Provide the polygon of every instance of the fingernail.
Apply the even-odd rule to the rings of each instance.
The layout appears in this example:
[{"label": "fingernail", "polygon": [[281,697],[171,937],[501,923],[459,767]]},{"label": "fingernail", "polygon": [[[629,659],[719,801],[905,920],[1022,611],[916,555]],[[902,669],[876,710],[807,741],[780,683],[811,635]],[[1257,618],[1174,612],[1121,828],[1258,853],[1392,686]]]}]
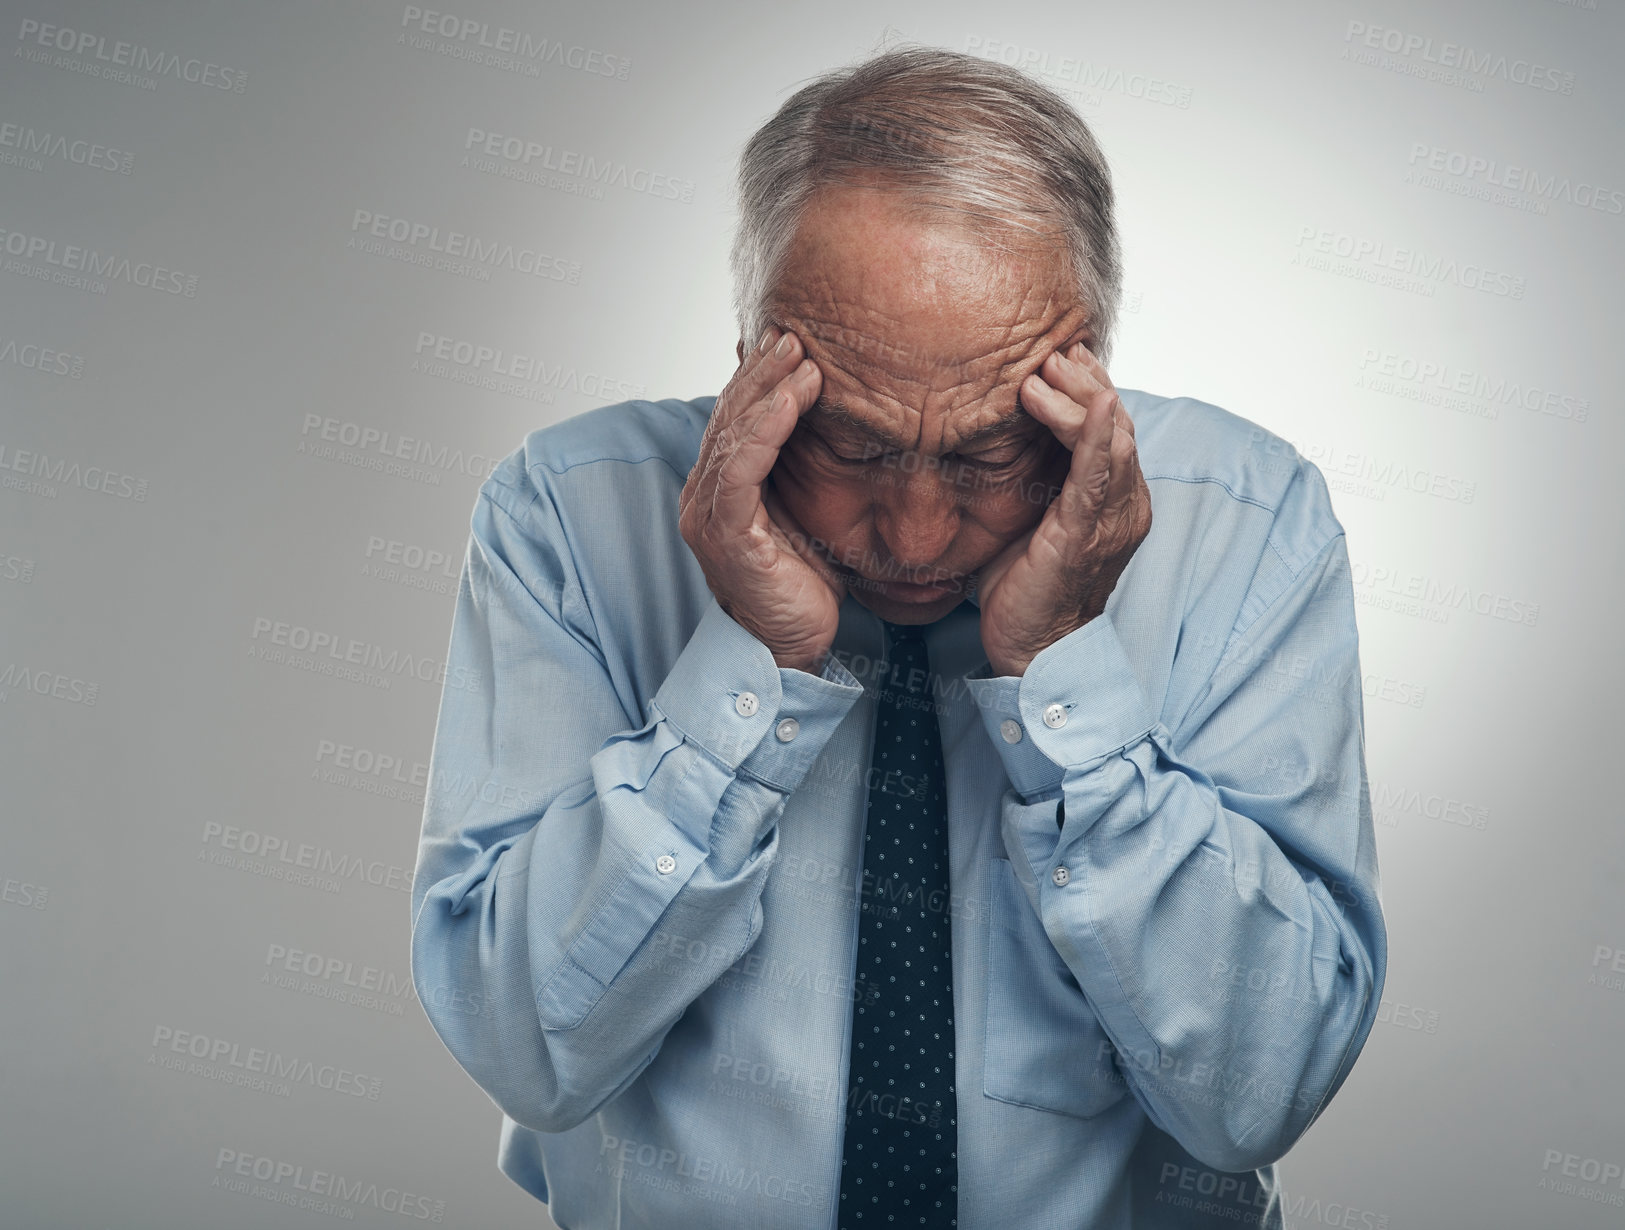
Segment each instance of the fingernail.
[{"label": "fingernail", "polygon": [[766,351],[772,339],[774,330],[770,325],[763,333],[757,347],[758,352]]},{"label": "fingernail", "polygon": [[793,344],[793,335],[786,333],[780,340],[774,351],[775,357],[781,358],[787,356],[791,351]]}]

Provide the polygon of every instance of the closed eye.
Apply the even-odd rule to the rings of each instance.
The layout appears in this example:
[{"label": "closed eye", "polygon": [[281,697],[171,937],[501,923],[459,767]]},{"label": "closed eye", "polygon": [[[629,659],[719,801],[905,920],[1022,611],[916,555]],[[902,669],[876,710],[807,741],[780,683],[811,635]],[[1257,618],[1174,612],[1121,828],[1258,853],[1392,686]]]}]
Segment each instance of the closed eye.
[{"label": "closed eye", "polygon": [[983,470],[998,470],[1008,468],[1021,461],[1027,451],[1025,447],[1015,447],[1013,451],[1005,450],[998,453],[983,454],[971,457],[963,457],[957,454],[949,454],[955,461]]},{"label": "closed eye", "polygon": [[878,445],[868,446],[858,446],[859,456],[853,456],[842,453],[822,437],[818,437],[821,447],[835,460],[844,464],[855,465],[870,463],[885,454],[885,450]]},{"label": "closed eye", "polygon": [[[967,457],[956,453],[946,454],[943,459],[945,465],[963,465],[981,471],[996,472],[1014,467],[1023,460],[1028,450],[1027,445],[1007,445],[1002,448]],[[819,444],[828,455],[840,464],[853,466],[870,464],[892,452],[878,444],[867,445],[843,446],[849,450],[855,448],[856,454],[841,451],[821,436],[816,436]]]}]

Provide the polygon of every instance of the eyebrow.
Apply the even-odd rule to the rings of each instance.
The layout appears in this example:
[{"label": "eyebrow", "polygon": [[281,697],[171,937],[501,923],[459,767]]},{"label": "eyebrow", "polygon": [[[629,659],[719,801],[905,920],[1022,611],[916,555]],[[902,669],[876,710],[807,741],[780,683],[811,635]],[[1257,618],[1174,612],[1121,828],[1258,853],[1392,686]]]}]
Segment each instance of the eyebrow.
[{"label": "eyebrow", "polygon": [[[899,448],[907,447],[877,432],[841,402],[820,396],[804,417],[813,419],[816,424],[825,422],[844,427]],[[1019,407],[1011,414],[987,424],[962,438],[954,451],[961,451],[970,446],[1014,435],[1024,427],[1026,422],[1037,421]]]}]

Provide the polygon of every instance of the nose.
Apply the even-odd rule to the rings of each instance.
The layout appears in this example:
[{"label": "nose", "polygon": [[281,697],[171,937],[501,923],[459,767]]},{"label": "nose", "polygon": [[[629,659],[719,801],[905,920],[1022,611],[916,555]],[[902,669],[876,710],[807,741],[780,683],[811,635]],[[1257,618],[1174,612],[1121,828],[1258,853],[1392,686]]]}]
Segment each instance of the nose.
[{"label": "nose", "polygon": [[[945,554],[959,532],[960,510],[954,488],[943,477],[937,467],[925,466],[907,473],[900,468],[891,472],[891,481],[876,488],[874,504],[876,528],[889,551],[896,571],[906,574],[924,571],[928,580],[934,563]],[[911,579],[906,575],[887,579]]]}]

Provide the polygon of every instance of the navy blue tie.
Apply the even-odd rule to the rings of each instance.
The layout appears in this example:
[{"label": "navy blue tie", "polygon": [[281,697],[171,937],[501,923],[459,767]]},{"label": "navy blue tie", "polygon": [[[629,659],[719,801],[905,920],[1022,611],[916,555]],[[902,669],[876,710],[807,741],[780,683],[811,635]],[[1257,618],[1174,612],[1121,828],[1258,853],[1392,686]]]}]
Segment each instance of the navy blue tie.
[{"label": "navy blue tie", "polygon": [[939,727],[922,629],[884,622],[890,651],[880,690],[868,799],[856,974],[865,986],[880,988],[877,998],[859,998],[854,1005],[838,1226],[842,1229],[957,1226],[957,1115],[954,1078],[954,1035],[946,792]]}]

